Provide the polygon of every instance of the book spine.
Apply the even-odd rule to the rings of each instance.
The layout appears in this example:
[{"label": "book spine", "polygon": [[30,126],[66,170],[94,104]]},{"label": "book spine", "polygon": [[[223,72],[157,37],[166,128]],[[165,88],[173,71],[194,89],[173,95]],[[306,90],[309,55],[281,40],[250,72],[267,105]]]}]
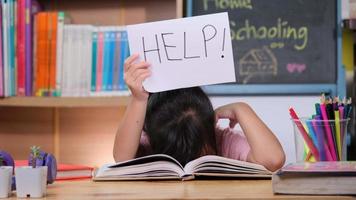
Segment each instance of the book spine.
[{"label": "book spine", "polygon": [[48,23],[48,13],[43,12],[38,14],[38,22],[37,24],[38,28],[37,37],[37,67],[36,84],[36,96],[41,96],[45,95],[46,89],[46,82],[47,76],[46,76],[48,65]]},{"label": "book spine", "polygon": [[8,0],[2,0],[2,17],[3,21],[2,25],[3,29],[3,63],[4,85],[3,90],[4,88],[4,96],[9,96],[9,74],[8,53],[9,47],[8,26],[8,4]]},{"label": "book spine", "polygon": [[56,71],[57,65],[56,67],[57,49],[57,34],[58,16],[58,12],[51,12],[50,15],[50,30],[49,37],[50,35],[49,42],[49,80],[48,84],[49,88],[49,93],[51,96],[55,96],[56,80]]},{"label": "book spine", "polygon": [[110,34],[108,30],[105,30],[104,36],[104,40],[103,57],[103,72],[102,89],[103,91],[107,91],[108,89],[108,83],[110,59]]},{"label": "book spine", "polygon": [[75,72],[73,66],[75,66],[75,52],[76,40],[75,35],[76,33],[74,28],[71,24],[69,27],[69,32],[68,51],[68,61],[66,70],[67,86],[67,96],[72,96],[74,84],[73,83],[73,77]]},{"label": "book spine", "polygon": [[125,30],[121,32],[121,56],[120,65],[120,69],[119,74],[120,72],[119,83],[119,89],[122,90],[127,90],[127,87],[125,83],[123,75],[124,73],[124,62],[125,60],[128,56],[128,41],[127,34],[126,30]]},{"label": "book spine", "polygon": [[9,91],[10,96],[15,96],[17,91],[16,90],[17,86],[16,77],[16,63],[15,59],[16,55],[15,34],[15,0],[9,0],[9,13],[8,11],[9,17],[9,61],[10,73],[9,77],[10,81],[10,86]]},{"label": "book spine", "polygon": [[20,96],[25,96],[25,51],[26,53],[25,44],[25,25],[26,27],[25,20],[25,9],[26,5],[25,4],[25,0],[18,0],[17,5],[17,34],[16,32],[17,44],[16,48],[17,54],[17,95]]},{"label": "book spine", "polygon": [[25,94],[26,96],[30,96],[32,95],[33,87],[32,89],[33,83],[33,74],[34,72],[33,67],[34,67],[33,63],[33,59],[35,56],[33,53],[34,44],[33,39],[33,35],[34,35],[33,31],[34,25],[34,15],[40,11],[40,7],[38,2],[35,0],[25,0]]},{"label": "book spine", "polygon": [[82,27],[81,25],[80,33],[79,35],[81,39],[79,40],[81,41],[79,45],[80,52],[79,55],[80,55],[79,62],[79,72],[77,78],[78,86],[78,95],[81,96],[85,96],[86,91],[87,75],[88,70],[86,68],[86,58],[90,58],[90,55],[87,55],[88,46],[86,44],[86,36],[88,32],[88,27],[83,25]]},{"label": "book spine", "polygon": [[96,83],[96,91],[101,91],[102,89],[103,70],[103,57],[104,39],[104,33],[102,29],[100,27],[98,34],[98,54],[97,61],[97,71],[96,76],[97,74]]},{"label": "book spine", "polygon": [[64,25],[63,30],[64,31],[63,38],[63,61],[62,70],[61,89],[61,96],[67,96],[68,84],[68,78],[67,73],[69,66],[69,56],[70,58],[69,52],[70,54],[69,50],[70,46],[69,47],[70,39],[70,32],[69,34],[70,29],[68,25]]},{"label": "book spine", "polygon": [[72,50],[70,62],[70,67],[68,70],[68,75],[70,90],[69,95],[72,96],[76,96],[78,93],[78,74],[80,74],[79,69],[80,71],[80,57],[79,59],[80,53],[79,55],[81,41],[82,39],[80,33],[80,25],[73,25],[71,35],[72,33],[72,41],[73,45],[71,50]]},{"label": "book spine", "polygon": [[[92,59],[84,59],[85,63],[84,64],[84,70],[86,75],[85,80],[85,87],[84,94],[85,96],[89,96],[91,88],[91,84],[92,70],[90,70],[90,69],[92,65]],[[94,28],[93,26],[88,26],[87,29],[85,37],[85,47],[86,56],[85,54],[84,58],[90,58],[90,55],[91,57],[93,51],[92,47],[93,39],[92,37]]]},{"label": "book spine", "polygon": [[57,36],[56,41],[57,39],[56,52],[56,67],[55,86],[55,90],[53,94],[53,96],[61,96],[61,86],[63,58],[63,41],[65,16],[64,12],[58,12],[57,25]]},{"label": "book spine", "polygon": [[3,18],[2,15],[2,9],[3,5],[1,1],[0,6],[0,97],[4,97],[4,74],[3,57],[3,38],[2,34],[3,30],[2,23]]},{"label": "book spine", "polygon": [[112,91],[113,89],[113,83],[114,65],[115,41],[115,32],[111,30],[109,33],[109,46],[110,44],[109,50],[109,59],[108,57],[109,62],[108,77],[108,91]]},{"label": "book spine", "polygon": [[113,76],[113,90],[117,91],[118,89],[119,91],[119,79],[120,73],[119,75],[119,70],[121,55],[120,51],[121,47],[120,48],[121,36],[121,32],[118,30],[116,30],[115,33],[115,43],[114,58],[114,62],[113,64],[114,68],[112,76]]},{"label": "book spine", "polygon": [[32,61],[31,65],[32,63],[31,73],[32,75],[30,79],[32,79],[31,82],[31,95],[35,96],[36,94],[37,73],[37,56],[38,38],[38,15],[37,15],[33,17],[33,28],[32,42],[33,50],[31,47]]},{"label": "book spine", "polygon": [[94,92],[96,91],[96,74],[97,62],[98,40],[98,31],[96,27],[93,31],[92,36],[92,68],[91,85],[91,91]]},{"label": "book spine", "polygon": [[25,52],[25,95],[27,96],[31,96],[32,92],[32,72],[33,74],[32,59],[32,28],[33,24],[32,15],[32,0],[25,0],[25,20],[24,18],[25,24]]}]

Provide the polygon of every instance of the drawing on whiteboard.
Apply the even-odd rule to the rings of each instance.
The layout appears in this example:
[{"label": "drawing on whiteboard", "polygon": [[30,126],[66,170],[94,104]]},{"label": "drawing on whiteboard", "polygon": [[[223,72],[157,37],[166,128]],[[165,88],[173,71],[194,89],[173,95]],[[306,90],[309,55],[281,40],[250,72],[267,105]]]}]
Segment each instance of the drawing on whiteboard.
[{"label": "drawing on whiteboard", "polygon": [[246,84],[253,77],[259,75],[263,75],[270,74],[274,76],[276,76],[278,71],[277,69],[278,63],[276,57],[273,53],[268,47],[265,46],[260,49],[252,49],[243,56],[239,61],[239,75],[244,77],[243,78],[243,84]]}]

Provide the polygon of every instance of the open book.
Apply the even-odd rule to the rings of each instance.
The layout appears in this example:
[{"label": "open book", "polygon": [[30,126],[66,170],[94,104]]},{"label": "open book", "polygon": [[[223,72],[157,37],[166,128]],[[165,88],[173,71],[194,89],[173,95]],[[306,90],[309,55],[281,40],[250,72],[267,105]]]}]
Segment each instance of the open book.
[{"label": "open book", "polygon": [[93,180],[97,181],[104,180],[134,180],[157,179],[178,179],[187,180],[202,176],[219,177],[263,177],[267,178],[271,177],[271,172],[261,165],[231,159],[213,155],[204,156],[189,162],[184,167],[176,160],[170,156],[162,154],[155,154],[126,161],[113,164],[108,164],[99,168],[94,175]]}]

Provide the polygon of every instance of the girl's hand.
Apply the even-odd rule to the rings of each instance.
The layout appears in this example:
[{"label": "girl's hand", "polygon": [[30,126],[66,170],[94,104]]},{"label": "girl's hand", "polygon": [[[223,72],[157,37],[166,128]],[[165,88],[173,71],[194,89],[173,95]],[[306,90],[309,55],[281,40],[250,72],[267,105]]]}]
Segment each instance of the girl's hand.
[{"label": "girl's hand", "polygon": [[215,116],[216,122],[220,119],[228,119],[230,120],[229,124],[230,128],[234,128],[238,121],[236,114],[236,110],[239,105],[239,103],[234,103],[236,104],[230,104],[222,106],[216,109],[215,110]]},{"label": "girl's hand", "polygon": [[139,62],[135,62],[139,56],[138,54],[134,54],[126,59],[124,65],[124,79],[131,92],[133,97],[137,100],[143,101],[147,100],[149,95],[147,91],[145,91],[142,85],[142,83],[146,78],[150,76],[151,73],[149,69],[149,63],[143,61]]}]

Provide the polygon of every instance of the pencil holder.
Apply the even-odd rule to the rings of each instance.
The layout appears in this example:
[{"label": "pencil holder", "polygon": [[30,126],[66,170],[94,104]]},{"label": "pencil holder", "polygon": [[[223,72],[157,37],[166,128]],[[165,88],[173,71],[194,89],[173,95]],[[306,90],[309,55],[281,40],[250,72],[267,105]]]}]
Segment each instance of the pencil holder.
[{"label": "pencil holder", "polygon": [[309,162],[322,161],[337,161],[346,160],[347,151],[346,144],[347,127],[349,119],[343,119],[327,120],[304,118],[298,119],[292,119],[293,126],[294,132],[295,146],[296,156],[296,161],[305,161]]}]

